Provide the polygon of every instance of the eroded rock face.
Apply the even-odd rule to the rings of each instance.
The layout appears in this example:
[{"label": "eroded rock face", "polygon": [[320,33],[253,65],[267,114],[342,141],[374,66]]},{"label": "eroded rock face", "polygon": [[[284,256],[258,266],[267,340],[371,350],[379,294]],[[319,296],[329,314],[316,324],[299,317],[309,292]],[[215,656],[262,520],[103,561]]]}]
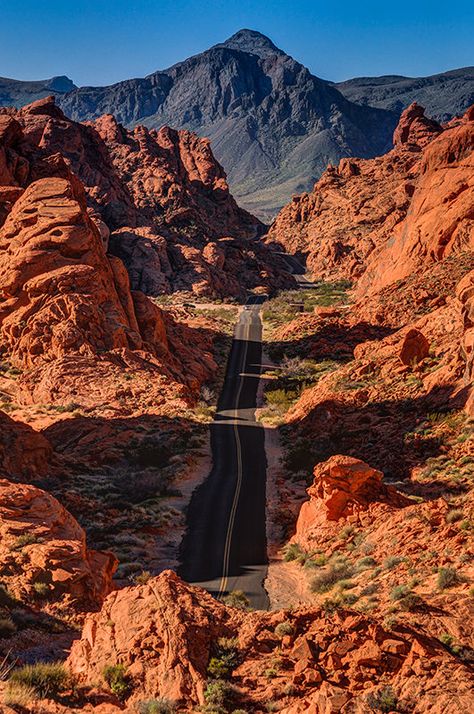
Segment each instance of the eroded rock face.
[{"label": "eroded rock face", "polygon": [[[133,287],[155,295],[176,290],[197,290],[199,294],[244,296],[244,287],[254,288],[262,285],[267,290],[294,285],[280,259],[253,240],[263,229],[262,224],[247,212],[239,208],[230,193],[224,171],[214,158],[208,141],[186,131],[177,132],[165,126],[159,131],[138,127],[128,132],[109,114],[90,124],[80,124],[67,119],[55,104],[52,96],[17,110],[2,110],[0,115],[0,222],[5,218],[24,187],[36,179],[51,177],[69,179],[71,171],[79,178],[85,188],[87,203],[106,247],[125,262],[129,270]],[[206,251],[207,246],[217,243],[224,259],[215,263],[214,250]],[[188,259],[187,251],[195,251],[192,261]],[[8,192],[3,189],[2,184],[8,185]],[[200,275],[196,278],[195,265]]]},{"label": "eroded rock face", "polygon": [[329,166],[311,192],[296,196],[280,212],[272,225],[268,235],[268,241],[281,245],[289,252],[296,253],[303,257],[309,270],[318,278],[341,278],[358,279],[364,272],[368,257],[376,247],[386,242],[406,216],[414,191],[419,169],[422,147],[439,135],[442,129],[438,124],[425,118],[420,107],[413,105],[402,113],[394,138],[395,144],[393,151],[371,160],[342,159],[337,167]]},{"label": "eroded rock face", "polygon": [[464,380],[470,391],[470,396],[467,402],[467,410],[469,414],[474,415],[474,402],[472,392],[472,384],[474,377],[474,270],[465,276],[458,285],[457,292],[457,297],[460,303],[463,323],[463,335],[461,348],[465,362]]},{"label": "eroded rock face", "polygon": [[78,608],[89,608],[99,606],[112,587],[112,576],[118,563],[112,554],[87,549],[85,533],[74,518],[60,504],[53,496],[31,485],[14,483],[2,478],[0,482],[0,564],[3,582],[11,595],[27,602],[36,601],[40,604],[46,602],[60,602],[66,594],[68,602]]},{"label": "eroded rock face", "polygon": [[162,696],[185,703],[204,703],[204,693],[207,666],[213,641],[218,637],[229,614],[226,609],[205,592],[185,585],[172,571],[165,571],[157,578],[150,580],[145,586],[125,588],[110,595],[98,615],[90,615],[86,620],[82,638],[74,643],[69,660],[72,671],[88,682],[101,677],[105,666],[116,663],[125,664],[143,696]]},{"label": "eroded rock face", "polygon": [[[98,231],[87,214],[84,195],[79,183],[71,177],[70,181],[63,179],[42,179],[31,184],[14,207],[0,233],[0,271],[3,301],[0,313],[0,330],[4,340],[19,363],[30,366],[42,360],[49,361],[72,352],[87,354],[115,348],[140,348],[143,344],[131,301],[127,299],[127,277],[125,272],[115,275],[105,254]],[[118,285],[126,283],[121,300],[116,288],[116,276]]]},{"label": "eroded rock face", "polygon": [[[296,608],[291,611],[248,612],[226,607],[203,591],[182,582],[169,570],[144,585],[127,588],[108,596],[100,613],[90,615],[86,620],[81,639],[74,642],[68,664],[83,682],[100,681],[105,664],[123,663],[127,668],[131,690],[127,705],[131,709],[136,701],[163,695],[189,709],[204,703],[203,690],[207,676],[207,665],[220,637],[232,638],[239,662],[228,678],[237,689],[231,705],[250,711],[264,712],[269,699],[279,698],[280,711],[290,714],[305,712],[368,711],[367,694],[378,690],[374,682],[388,679],[399,694],[399,701],[416,700],[419,713],[430,710],[434,703],[454,701],[461,711],[470,699],[470,684],[462,679],[467,675],[467,666],[455,658],[434,638],[419,635],[409,626],[398,626],[390,632],[364,615],[339,608],[330,618],[319,608]],[[277,655],[280,663],[278,674],[270,681],[266,673]],[[292,633],[281,638],[275,634],[275,627],[284,621]]]},{"label": "eroded rock face", "polygon": [[429,343],[425,336],[418,330],[413,328],[408,331],[403,340],[400,351],[400,360],[404,365],[411,366],[419,362],[428,357],[430,348]]},{"label": "eroded rock face", "polygon": [[455,253],[471,249],[474,239],[473,199],[474,185],[473,151],[474,147],[474,124],[471,113],[443,128],[423,115],[423,109],[414,103],[404,111],[394,136],[395,148],[383,156],[369,160],[343,159],[337,168],[330,166],[310,193],[295,197],[278,215],[268,235],[267,239],[306,259],[307,268],[318,278],[358,280],[357,293],[361,298]]},{"label": "eroded rock face", "polygon": [[354,523],[359,520],[359,514],[368,510],[371,504],[385,504],[395,509],[409,503],[408,499],[383,483],[383,474],[359,459],[347,456],[335,455],[315,467],[313,484],[306,490],[311,499],[304,503],[301,507],[296,529],[295,540],[299,543],[306,543],[312,532],[320,526],[343,519]]},{"label": "eroded rock face", "polygon": [[45,476],[52,454],[52,447],[47,439],[27,425],[12,419],[5,413],[0,412],[0,469],[10,476],[20,477]]},{"label": "eroded rock face", "polygon": [[474,247],[474,125],[471,112],[467,112],[462,120],[449,127],[427,145],[423,151],[419,168],[419,176],[406,218],[394,232],[393,239],[380,245],[369,258],[367,271],[358,287],[360,295],[365,291],[374,292],[395,281],[401,279],[414,272],[425,270],[431,265],[451,255]]}]

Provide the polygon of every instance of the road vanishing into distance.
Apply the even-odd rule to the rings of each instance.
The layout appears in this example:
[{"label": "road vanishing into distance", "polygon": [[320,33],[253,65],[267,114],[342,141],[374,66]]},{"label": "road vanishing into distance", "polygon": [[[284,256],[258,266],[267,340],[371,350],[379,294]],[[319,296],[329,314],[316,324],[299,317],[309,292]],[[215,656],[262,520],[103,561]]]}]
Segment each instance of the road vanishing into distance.
[{"label": "road vanishing into distance", "polygon": [[260,312],[264,297],[252,296],[241,312],[235,331],[223,387],[210,431],[213,465],[209,476],[193,493],[187,513],[187,531],[182,543],[179,575],[188,582],[201,586],[217,597],[236,590],[244,592],[254,609],[269,609],[269,600],[263,585],[267,572],[266,511],[266,459],[263,427],[255,420],[256,399],[261,369],[262,349],[262,327]]}]

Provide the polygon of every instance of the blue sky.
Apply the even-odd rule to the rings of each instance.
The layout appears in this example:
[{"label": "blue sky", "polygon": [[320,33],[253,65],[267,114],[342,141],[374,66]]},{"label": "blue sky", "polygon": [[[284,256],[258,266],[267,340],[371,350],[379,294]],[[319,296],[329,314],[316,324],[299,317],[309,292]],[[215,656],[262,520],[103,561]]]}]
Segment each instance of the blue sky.
[{"label": "blue sky", "polygon": [[411,3],[382,0],[378,2],[284,0],[233,0],[200,2],[196,0],[104,0],[26,0],[15,2],[0,0],[0,75],[22,79],[40,79],[65,73],[78,84],[106,84],[132,77],[143,76],[199,52],[224,39],[243,27],[255,29],[271,37],[276,44],[307,66],[318,76],[336,81],[360,75],[402,74],[418,76],[474,64],[474,3],[461,0],[455,2],[415,0]]}]

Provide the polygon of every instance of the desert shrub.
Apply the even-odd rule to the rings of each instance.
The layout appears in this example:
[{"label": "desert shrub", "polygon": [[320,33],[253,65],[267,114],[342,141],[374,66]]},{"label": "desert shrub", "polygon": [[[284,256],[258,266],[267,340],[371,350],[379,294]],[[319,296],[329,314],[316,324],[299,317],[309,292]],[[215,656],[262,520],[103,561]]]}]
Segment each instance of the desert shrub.
[{"label": "desert shrub", "polygon": [[450,510],[446,515],[446,522],[451,524],[452,523],[462,520],[463,516],[463,511],[458,509],[453,509],[455,510]]},{"label": "desert shrub", "polygon": [[362,558],[357,562],[357,567],[363,569],[373,567],[377,564],[374,558],[370,556],[366,556]]},{"label": "desert shrub", "polygon": [[399,703],[396,694],[390,686],[386,686],[375,693],[369,693],[366,700],[367,704],[371,711],[386,713],[399,711],[398,707]]},{"label": "desert shrub", "polygon": [[314,555],[306,559],[304,565],[308,568],[322,567],[327,564],[327,557],[323,554],[314,554]]},{"label": "desert shrub", "polygon": [[413,611],[420,607],[423,603],[423,599],[418,595],[410,591],[404,597],[400,599],[400,607],[404,610]]},{"label": "desert shrub", "polygon": [[323,593],[329,591],[339,581],[351,578],[354,573],[354,570],[351,564],[344,560],[340,560],[333,563],[325,570],[314,577],[311,582],[311,591],[315,593]]},{"label": "desert shrub", "polygon": [[204,693],[205,700],[207,704],[216,707],[220,707],[222,708],[229,705],[233,700],[235,693],[235,688],[228,682],[224,680],[216,679],[209,682]]},{"label": "desert shrub", "polygon": [[347,524],[347,525],[343,527],[339,535],[343,539],[348,539],[352,534],[353,536],[355,529],[353,525]]},{"label": "desert shrub", "polygon": [[23,710],[27,710],[27,707],[31,707],[31,701],[37,698],[37,693],[32,687],[19,683],[9,682],[3,694],[3,700],[4,704],[13,708],[14,709],[18,707]]},{"label": "desert shrub", "polygon": [[0,618],[0,637],[4,638],[12,635],[17,629],[15,624],[13,620],[8,617]]},{"label": "desert shrub", "polygon": [[298,543],[290,543],[285,547],[284,552],[284,560],[288,562],[290,561],[297,560],[300,556],[304,554],[304,552],[301,547]]},{"label": "desert shrub", "polygon": [[120,699],[125,699],[131,691],[131,685],[130,678],[127,673],[126,665],[120,664],[106,666],[103,671],[103,678],[109,686],[111,691]]},{"label": "desert shrub", "polygon": [[38,539],[36,535],[32,533],[26,533],[19,536],[16,540],[14,546],[13,546],[16,551],[22,548],[27,545],[33,544],[38,542]]},{"label": "desert shrub", "polygon": [[138,704],[138,714],[173,714],[176,710],[176,705],[168,699],[161,697],[156,699],[151,699],[143,701]]},{"label": "desert shrub", "polygon": [[406,597],[411,591],[409,587],[405,584],[401,584],[396,586],[391,590],[390,595],[390,599],[397,601],[399,601]]},{"label": "desert shrub", "polygon": [[33,588],[37,597],[43,599],[47,597],[50,592],[50,589],[48,584],[44,582],[40,581],[38,581],[33,583]]},{"label": "desert shrub", "polygon": [[74,681],[70,673],[61,662],[49,663],[39,663],[23,666],[13,671],[10,676],[9,682],[13,689],[16,685],[32,689],[38,698],[54,698],[71,687]]},{"label": "desert shrub", "polygon": [[233,607],[245,610],[250,608],[250,602],[244,592],[239,590],[235,590],[237,591],[232,591],[222,598],[222,602],[229,607]]},{"label": "desert shrub", "polygon": [[136,574],[133,578],[134,583],[138,585],[142,585],[147,583],[150,579],[152,577],[150,571],[143,571],[137,575]]},{"label": "desert shrub", "polygon": [[460,575],[455,568],[449,567],[440,567],[438,571],[437,586],[439,590],[444,590],[458,585],[463,582],[463,578]]},{"label": "desert shrub", "polygon": [[383,567],[390,570],[394,568],[404,561],[404,558],[397,556],[389,556],[384,560]]},{"label": "desert shrub", "polygon": [[287,620],[276,625],[274,632],[276,636],[281,637],[288,635],[292,635],[294,632],[294,628],[292,624]]},{"label": "desert shrub", "polygon": [[228,678],[233,670],[239,662],[239,654],[237,646],[237,640],[233,638],[219,638],[213,647],[213,655],[210,659],[208,664],[207,671],[209,676],[215,679],[224,679]]}]

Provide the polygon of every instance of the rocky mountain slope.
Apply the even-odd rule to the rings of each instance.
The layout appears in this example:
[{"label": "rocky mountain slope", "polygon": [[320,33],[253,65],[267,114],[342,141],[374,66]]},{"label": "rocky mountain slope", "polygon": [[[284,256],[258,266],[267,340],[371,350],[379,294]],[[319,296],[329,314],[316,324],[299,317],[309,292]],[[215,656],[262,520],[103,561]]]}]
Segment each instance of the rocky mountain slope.
[{"label": "rocky mountain slope", "polygon": [[241,297],[247,288],[259,287],[267,291],[291,282],[280,261],[254,239],[263,228],[258,220],[238,207],[229,190],[223,170],[213,157],[208,141],[186,132],[177,132],[164,126],[159,132],[138,127],[129,133],[110,116],[102,117],[93,125],[84,125],[67,119],[51,97],[41,100],[18,111],[5,109],[1,115],[4,164],[2,171],[3,197],[7,208],[29,182],[45,176],[68,177],[70,169],[83,182],[90,211],[100,220],[100,230],[107,249],[125,261],[134,287],[153,295],[181,290],[202,294]]},{"label": "rocky mountain slope", "polygon": [[417,265],[426,265],[454,252],[472,247],[474,225],[472,211],[472,156],[474,141],[474,126],[471,109],[462,119],[454,120],[444,127],[425,117],[423,108],[414,103],[404,111],[394,135],[394,149],[383,156],[366,161],[343,159],[337,167],[329,167],[311,192],[297,196],[281,211],[268,233],[267,240],[301,256],[314,277],[358,279],[359,294],[375,291],[397,279],[405,277],[416,269]]},{"label": "rocky mountain slope", "polygon": [[58,98],[58,103],[67,115],[77,121],[93,120],[104,114],[113,114],[123,125],[132,126],[138,123],[158,129],[164,125],[190,130],[210,139],[214,153],[226,170],[232,190],[240,204],[263,218],[272,217],[294,192],[308,188],[327,166],[345,156],[374,156],[389,148],[391,135],[396,119],[392,113],[352,104],[328,83],[314,76],[304,67],[275,46],[267,37],[250,30],[242,30],[225,42],[174,66],[141,79],[132,79],[107,87],[83,87]]},{"label": "rocky mountain slope", "polygon": [[58,76],[46,80],[28,81],[24,81],[8,78],[0,77],[0,106],[10,106],[18,108],[37,100],[44,98],[52,94],[59,96],[77,88],[75,84],[67,76]]},{"label": "rocky mountain slope", "polygon": [[158,71],[144,78],[126,80],[107,87],[72,87],[67,78],[55,78],[46,82],[28,83],[0,79],[0,106],[20,106],[47,94],[56,93],[58,104],[75,121],[94,120],[104,114],[112,114],[128,128],[139,123],[157,129],[167,125],[196,132],[199,136],[209,138],[218,161],[224,166],[233,192],[240,204],[268,222],[293,194],[309,189],[329,163],[335,164],[343,157],[370,157],[379,155],[391,147],[391,134],[400,112],[415,100],[427,107],[428,114],[439,121],[445,121],[464,112],[474,100],[472,67],[421,78],[398,77],[358,78],[339,83],[328,82],[314,76],[303,66],[274,45],[270,39],[253,30],[241,30],[226,41],[167,69]]},{"label": "rocky mountain slope", "polygon": [[462,115],[469,106],[474,103],[474,67],[466,67],[426,77],[413,78],[401,76],[361,77],[334,84],[347,99],[358,104],[368,105],[399,113],[415,101],[424,106],[428,115],[440,122],[445,122],[456,116]]},{"label": "rocky mountain slope", "polygon": [[264,217],[270,215],[285,202],[290,194],[312,183],[329,162],[346,155],[371,156],[387,149],[395,119],[388,113],[352,105],[327,83],[313,76],[307,69],[273,45],[269,39],[256,32],[243,30],[220,45],[142,80],[135,80],[104,88],[82,88],[61,99],[60,103],[66,114],[80,120],[95,118],[105,112],[113,113],[126,125],[141,122],[152,128],[166,124],[189,129],[209,138],[217,158],[225,167],[233,191],[240,204]]}]

